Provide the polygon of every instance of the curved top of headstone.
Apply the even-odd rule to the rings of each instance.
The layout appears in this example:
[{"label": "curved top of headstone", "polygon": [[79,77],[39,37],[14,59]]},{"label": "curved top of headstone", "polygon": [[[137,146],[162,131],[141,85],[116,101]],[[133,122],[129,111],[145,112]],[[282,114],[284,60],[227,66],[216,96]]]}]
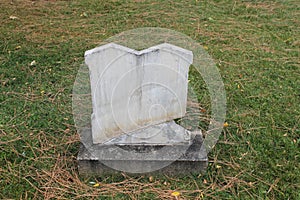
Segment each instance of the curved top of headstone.
[{"label": "curved top of headstone", "polygon": [[87,51],[85,53],[85,57],[87,57],[93,54],[98,53],[104,50],[112,48],[116,49],[129,53],[134,54],[138,56],[148,53],[156,51],[160,49],[168,50],[171,52],[175,53],[179,53],[180,55],[184,54],[183,58],[186,59],[187,62],[192,63],[193,61],[193,55],[192,51],[167,43],[164,43],[145,49],[139,51],[134,49],[129,48],[115,43],[109,43],[104,45],[103,45]]}]

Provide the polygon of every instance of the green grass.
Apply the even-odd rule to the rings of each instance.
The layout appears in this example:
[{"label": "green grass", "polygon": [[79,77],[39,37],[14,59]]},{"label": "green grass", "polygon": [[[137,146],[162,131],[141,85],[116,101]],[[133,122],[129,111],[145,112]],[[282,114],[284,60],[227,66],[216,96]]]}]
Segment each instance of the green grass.
[{"label": "green grass", "polygon": [[[1,4],[0,17],[0,89],[0,199],[7,199],[81,199],[85,198],[104,199],[172,199],[171,192],[179,190],[181,199],[300,199],[300,136],[300,67],[299,63],[300,35],[300,7],[297,1],[159,1],[86,1],[82,0],[70,1],[9,1],[3,0]],[[76,157],[79,145],[79,139],[73,122],[71,97],[73,84],[85,51],[95,47],[107,38],[123,31],[141,27],[159,27],[171,29],[184,33],[206,47],[218,66],[225,85],[227,96],[227,115],[226,120],[230,125],[224,130],[219,142],[209,155],[210,160],[207,173],[201,176],[190,176],[182,178],[156,177],[151,181],[146,177],[135,178],[124,175],[119,177],[104,177],[97,179],[85,179],[78,177],[76,166]],[[100,187],[94,188],[88,181],[100,181]],[[35,60],[36,64],[31,67],[30,63]]]}]

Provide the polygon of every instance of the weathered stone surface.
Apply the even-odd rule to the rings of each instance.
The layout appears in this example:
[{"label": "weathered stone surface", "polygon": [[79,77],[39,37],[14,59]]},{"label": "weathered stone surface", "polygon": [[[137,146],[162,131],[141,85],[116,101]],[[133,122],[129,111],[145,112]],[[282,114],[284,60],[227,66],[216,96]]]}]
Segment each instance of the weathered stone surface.
[{"label": "weathered stone surface", "polygon": [[183,126],[177,125],[173,120],[168,122],[150,126],[145,128],[134,131],[117,137],[110,140],[104,143],[105,144],[128,145],[141,145],[145,144],[156,145],[168,145],[181,144],[190,145],[192,141],[191,134],[191,133],[182,127]]},{"label": "weathered stone surface", "polygon": [[[147,144],[121,144],[119,145],[110,143],[106,144],[92,144],[87,149],[85,145],[81,145],[78,157],[79,170],[80,174],[89,176],[94,175],[112,174],[117,173],[119,168],[126,172],[133,173],[142,173],[167,174],[174,175],[194,173],[200,173],[206,170],[208,161],[207,154],[201,149],[202,141],[203,143],[201,132],[191,136],[192,140],[190,140],[191,144],[179,142],[167,145]],[[165,147],[164,154],[157,154],[155,153]],[[91,129],[86,129],[87,134],[91,132]],[[181,156],[177,158],[173,155],[178,155],[181,154]],[[131,152],[128,154],[124,153],[124,151]],[[136,154],[132,153],[136,151]]]},{"label": "weathered stone surface", "polygon": [[189,67],[193,60],[193,56],[192,52],[170,44],[165,43],[141,51],[137,51],[114,43],[110,43],[85,52],[85,61],[88,66],[90,71],[91,89],[93,109],[92,120],[92,129],[93,143],[97,144],[102,143],[122,134],[143,128],[144,127],[160,123],[184,116],[186,109],[188,75]]},{"label": "weathered stone surface", "polygon": [[78,155],[79,173],[83,175],[98,175],[111,174],[120,171],[131,173],[160,173],[174,175],[193,173],[200,173],[206,169],[208,161],[205,148],[201,148],[203,141],[201,132],[193,133],[175,123],[172,119],[183,117],[186,111],[188,78],[189,67],[193,59],[192,52],[170,44],[162,44],[141,51],[137,51],[114,43],[110,43],[85,52],[85,62],[89,68],[93,111],[90,124],[79,130],[82,144]]}]

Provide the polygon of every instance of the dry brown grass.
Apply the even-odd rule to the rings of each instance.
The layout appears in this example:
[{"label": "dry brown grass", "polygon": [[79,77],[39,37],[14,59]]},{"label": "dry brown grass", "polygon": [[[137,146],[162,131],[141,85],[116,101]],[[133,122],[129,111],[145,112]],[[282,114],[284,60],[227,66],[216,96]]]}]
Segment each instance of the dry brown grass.
[{"label": "dry brown grass", "polygon": [[[1,27],[0,46],[2,51],[0,55],[0,91],[0,138],[0,198],[29,199],[175,199],[170,193],[178,190],[181,194],[177,199],[278,199],[297,198],[299,187],[299,161],[299,108],[298,87],[299,67],[299,13],[295,2],[286,3],[266,1],[262,2],[226,1],[215,2],[203,1],[169,1],[165,3],[158,1],[136,1],[135,3],[114,1],[89,1],[56,1],[2,0],[1,4],[0,19]],[[77,70],[83,59],[83,52],[95,46],[108,37],[124,30],[145,26],[159,26],[184,32],[207,47],[209,52],[214,58],[223,76],[228,98],[228,117],[229,127],[225,129],[219,142],[210,155],[209,168],[206,174],[177,178],[164,176],[151,178],[144,176],[137,177],[127,175],[85,178],[78,175],[76,157],[79,145],[79,137],[72,121],[71,100],[72,86]],[[37,66],[29,66],[34,59],[38,62]],[[204,114],[207,108],[205,104],[200,106]],[[202,120],[208,122],[208,116],[202,115]],[[94,187],[91,181],[99,183],[99,187]],[[10,16],[18,17],[11,20]]]}]

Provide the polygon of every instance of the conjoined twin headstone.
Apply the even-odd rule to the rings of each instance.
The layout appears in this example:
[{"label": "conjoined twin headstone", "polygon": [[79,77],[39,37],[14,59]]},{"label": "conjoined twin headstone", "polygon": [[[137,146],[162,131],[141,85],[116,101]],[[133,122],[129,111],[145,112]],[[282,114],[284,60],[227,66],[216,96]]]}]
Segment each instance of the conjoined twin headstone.
[{"label": "conjoined twin headstone", "polygon": [[[91,134],[92,142],[91,146],[85,150],[99,146],[99,156],[96,155],[98,161],[105,160],[109,160],[112,164],[113,158],[105,155],[105,151],[111,154],[116,151],[115,147],[110,147],[109,145],[140,145],[140,147],[147,145],[174,145],[186,143],[190,146],[195,146],[191,133],[175,123],[173,120],[184,116],[186,112],[188,85],[188,77],[189,67],[193,61],[193,53],[188,50],[166,43],[151,47],[147,49],[139,51],[120,45],[114,43],[110,43],[85,52],[85,62],[89,69],[92,101],[91,128],[86,134]],[[197,161],[198,156],[191,158],[198,151],[195,148],[186,153],[184,151],[182,161],[192,160]],[[154,152],[155,156],[148,159],[152,162],[160,162],[156,152]],[[162,156],[164,161],[170,159],[166,156],[173,152],[166,152]],[[125,158],[124,162],[112,165],[122,165],[126,161],[133,163],[129,160],[134,158]],[[79,165],[84,160],[89,160],[87,155],[84,159],[79,156]],[[82,164],[80,168],[88,168],[86,164]],[[143,162],[142,157],[135,159],[140,159],[138,163]],[[101,172],[97,166],[91,166]],[[116,162],[121,159],[116,155]],[[106,145],[109,146],[102,150],[101,148]],[[143,168],[146,166],[142,165],[139,167]],[[194,166],[192,168],[200,169]],[[91,171],[96,172],[92,168]]]}]

